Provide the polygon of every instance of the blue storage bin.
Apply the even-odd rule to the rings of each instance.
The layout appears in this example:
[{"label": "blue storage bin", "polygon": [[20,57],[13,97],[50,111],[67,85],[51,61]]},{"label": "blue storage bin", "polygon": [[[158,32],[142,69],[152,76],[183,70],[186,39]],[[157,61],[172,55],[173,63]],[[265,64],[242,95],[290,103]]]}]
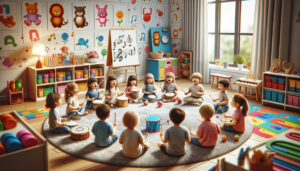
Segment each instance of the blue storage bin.
[{"label": "blue storage bin", "polygon": [[277,102],[282,103],[284,103],[284,93],[279,93],[278,91],[277,96]]},{"label": "blue storage bin", "polygon": [[278,81],[278,77],[271,77],[271,79],[273,83],[277,83]]},{"label": "blue storage bin", "polygon": [[6,133],[4,133],[1,137],[1,141],[7,152],[11,152],[19,150],[23,148],[23,146],[21,142],[19,140],[14,133],[8,132]]},{"label": "blue storage bin", "polygon": [[296,91],[296,88],[294,87],[289,87],[289,91],[294,92]]},{"label": "blue storage bin", "polygon": [[267,100],[271,100],[271,91],[267,90],[265,90],[265,99]]},{"label": "blue storage bin", "polygon": [[278,78],[277,81],[278,79],[278,84],[285,84],[285,78]]},{"label": "blue storage bin", "polygon": [[296,88],[296,92],[299,93],[300,93],[300,88]]},{"label": "blue storage bin", "polygon": [[277,92],[273,91],[272,92],[272,98],[271,96],[272,100],[272,101],[277,102]]}]

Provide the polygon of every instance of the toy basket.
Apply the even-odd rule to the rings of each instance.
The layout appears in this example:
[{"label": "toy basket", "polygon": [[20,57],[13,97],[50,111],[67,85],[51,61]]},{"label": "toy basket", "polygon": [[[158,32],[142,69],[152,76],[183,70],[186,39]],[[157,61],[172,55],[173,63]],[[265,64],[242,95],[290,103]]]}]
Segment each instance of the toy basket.
[{"label": "toy basket", "polygon": [[150,55],[151,58],[154,59],[162,59],[164,54],[164,52],[151,52]]}]

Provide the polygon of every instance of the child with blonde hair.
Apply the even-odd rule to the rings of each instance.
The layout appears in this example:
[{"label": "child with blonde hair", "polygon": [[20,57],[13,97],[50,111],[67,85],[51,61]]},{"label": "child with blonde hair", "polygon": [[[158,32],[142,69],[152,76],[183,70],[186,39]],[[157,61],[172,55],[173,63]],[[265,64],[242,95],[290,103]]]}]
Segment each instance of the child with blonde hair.
[{"label": "child with blonde hair", "polygon": [[190,142],[190,137],[188,131],[185,127],[180,125],[184,120],[185,118],[185,114],[184,110],[174,107],[176,108],[171,109],[171,110],[169,114],[170,119],[174,124],[175,125],[171,127],[166,130],[165,134],[164,136],[162,130],[160,134],[160,135],[162,142],[159,142],[157,145],[162,151],[169,155],[174,156],[181,156],[185,154],[185,142]]},{"label": "child with blonde hair", "polygon": [[85,112],[85,110],[84,103],[79,103],[78,96],[77,98],[78,89],[78,85],[75,83],[69,83],[65,89],[65,93],[64,97],[67,104],[66,111],[67,116],[70,117],[72,115],[80,116],[85,115],[89,112]]},{"label": "child with blonde hair", "polygon": [[243,95],[239,94],[235,94],[232,99],[232,101],[231,103],[232,107],[236,108],[236,109],[232,115],[232,116],[223,114],[225,118],[231,118],[233,119],[229,121],[221,119],[220,120],[225,124],[219,127],[223,129],[226,131],[242,133],[245,131],[245,117],[246,117],[249,110],[249,105],[247,100]]},{"label": "child with blonde hair", "polygon": [[187,92],[184,92],[185,95],[189,95],[187,94],[191,93],[191,96],[186,97],[183,99],[184,103],[188,104],[192,104],[197,103],[201,105],[203,100],[202,101],[202,97],[204,94],[204,88],[200,83],[202,80],[202,74],[197,72],[192,74],[192,80],[193,84],[192,84]]},{"label": "child with blonde hair", "polygon": [[59,109],[58,108],[61,104],[62,103],[61,96],[60,94],[55,92],[56,93],[51,93],[47,95],[46,99],[46,103],[45,107],[46,107],[50,108],[49,115],[49,119],[48,119],[50,131],[53,133],[57,134],[60,133],[68,133],[70,132],[70,128],[65,125],[67,124],[63,123],[61,123],[67,120],[66,118],[61,118]]},{"label": "child with blonde hair", "polygon": [[153,95],[157,98],[156,92],[156,88],[154,84],[154,77],[151,73],[147,73],[144,81],[144,86],[142,90],[142,91],[144,94],[142,98],[142,99],[144,103],[144,105],[147,105],[148,104],[147,100],[148,102],[148,97],[149,95]]},{"label": "child with blonde hair", "polygon": [[175,77],[174,73],[170,72],[168,72],[165,77],[165,82],[162,89],[161,90],[162,93],[174,93],[174,97],[170,98],[172,99],[167,99],[166,94],[163,94],[162,97],[163,100],[169,100],[173,102],[177,100],[178,98],[177,94],[178,90],[177,86],[175,82]]},{"label": "child with blonde hair", "polygon": [[145,140],[140,130],[136,129],[136,125],[137,127],[139,123],[139,115],[134,111],[127,111],[123,116],[123,124],[127,129],[124,130],[121,134],[119,139],[119,143],[122,144],[122,151],[123,155],[129,158],[136,158],[140,156],[146,152],[150,147],[150,144],[145,142]]},{"label": "child with blonde hair", "polygon": [[202,104],[199,110],[199,112],[203,121],[199,126],[197,132],[195,133],[191,131],[190,130],[191,139],[191,143],[197,145],[201,147],[214,147],[218,139],[218,134],[220,133],[220,129],[218,125],[214,122],[211,119],[215,111],[213,105],[211,104]]}]

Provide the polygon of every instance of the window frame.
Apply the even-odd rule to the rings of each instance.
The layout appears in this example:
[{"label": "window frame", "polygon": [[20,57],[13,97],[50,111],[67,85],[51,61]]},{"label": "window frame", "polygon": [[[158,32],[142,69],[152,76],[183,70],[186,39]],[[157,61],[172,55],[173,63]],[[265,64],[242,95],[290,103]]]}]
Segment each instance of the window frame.
[{"label": "window frame", "polygon": [[[253,32],[251,33],[241,33],[241,15],[242,1],[248,1],[246,0],[212,0],[214,1],[209,1],[208,4],[215,4],[215,31],[213,32],[208,32],[208,35],[214,35],[215,37],[214,42],[215,40],[214,49],[214,62],[210,61],[210,64],[215,64],[215,60],[220,59],[220,36],[223,35],[233,35],[234,37],[234,55],[239,54],[240,50],[240,36],[253,36]],[[234,33],[228,33],[220,32],[221,26],[221,4],[228,2],[236,2],[235,15],[235,28]],[[237,67],[237,63],[233,61],[235,63],[231,64],[227,64],[232,67]]]}]

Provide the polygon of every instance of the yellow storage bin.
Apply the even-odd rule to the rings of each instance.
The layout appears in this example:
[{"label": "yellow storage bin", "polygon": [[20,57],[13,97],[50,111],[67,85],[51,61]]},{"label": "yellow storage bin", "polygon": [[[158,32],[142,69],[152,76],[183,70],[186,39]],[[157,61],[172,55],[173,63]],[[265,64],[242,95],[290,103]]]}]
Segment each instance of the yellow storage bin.
[{"label": "yellow storage bin", "polygon": [[43,93],[44,95],[43,91],[44,91],[42,87],[38,87],[37,91],[38,97],[43,97]]},{"label": "yellow storage bin", "polygon": [[162,68],[160,69],[159,70],[159,78],[164,78],[165,76],[165,70],[166,69]]}]

